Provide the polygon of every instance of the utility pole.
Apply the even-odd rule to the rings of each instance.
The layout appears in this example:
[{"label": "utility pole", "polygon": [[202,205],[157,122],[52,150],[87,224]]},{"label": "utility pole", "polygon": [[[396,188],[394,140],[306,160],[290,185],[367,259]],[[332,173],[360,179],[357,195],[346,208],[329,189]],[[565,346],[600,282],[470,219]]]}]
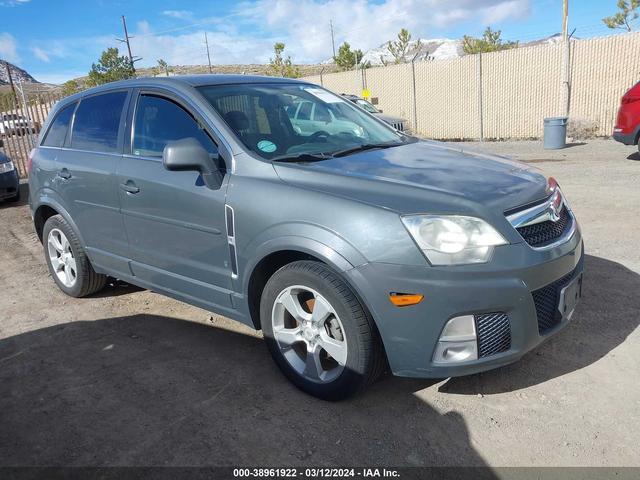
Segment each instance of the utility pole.
[{"label": "utility pole", "polygon": [[330,20],[330,24],[331,38],[332,44],[333,58],[337,57],[336,56],[335,45],[334,32],[333,27],[332,20]]},{"label": "utility pole", "polygon": [[209,73],[212,73],[212,68],[210,56],[209,47],[208,43],[207,32],[205,31],[204,33],[205,37],[205,41],[207,53],[208,61]]},{"label": "utility pole", "polygon": [[128,51],[129,61],[130,59],[130,65],[135,74],[134,60],[131,49],[130,42],[130,38],[128,34],[125,16],[123,15],[121,16],[124,32],[124,39],[116,39],[122,43],[126,43]]},{"label": "utility pole", "polygon": [[15,100],[16,107],[18,103],[18,98],[16,92],[14,83],[12,77],[11,71],[8,62],[5,63],[10,86]]},{"label": "utility pole", "polygon": [[568,6],[569,0],[563,0],[563,31],[562,35],[563,41],[567,41],[568,39]]}]

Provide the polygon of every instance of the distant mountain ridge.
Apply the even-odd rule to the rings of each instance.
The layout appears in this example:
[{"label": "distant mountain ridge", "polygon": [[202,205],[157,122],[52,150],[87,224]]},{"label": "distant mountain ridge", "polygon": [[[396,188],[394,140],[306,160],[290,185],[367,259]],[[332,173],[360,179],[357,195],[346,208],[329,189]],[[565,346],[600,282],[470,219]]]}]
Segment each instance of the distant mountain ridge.
[{"label": "distant mountain ridge", "polygon": [[24,83],[40,83],[26,71],[7,61],[0,59],[0,85],[6,85],[10,84],[7,69],[7,65],[11,73],[11,77],[15,83],[21,82]]}]

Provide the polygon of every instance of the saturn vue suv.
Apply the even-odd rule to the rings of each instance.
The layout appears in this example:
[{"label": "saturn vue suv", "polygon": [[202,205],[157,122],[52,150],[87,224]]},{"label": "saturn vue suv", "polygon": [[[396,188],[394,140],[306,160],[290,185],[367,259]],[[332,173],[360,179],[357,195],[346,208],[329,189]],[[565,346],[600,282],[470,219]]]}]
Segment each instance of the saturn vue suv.
[{"label": "saturn vue suv", "polygon": [[[88,296],[103,288],[110,276],[215,312],[261,330],[269,350],[280,370],[299,388],[322,399],[335,400],[360,392],[387,369],[397,376],[442,378],[471,374],[512,363],[568,324],[581,294],[584,254],[580,228],[558,183],[532,167],[504,158],[469,152],[403,134],[347,100],[316,85],[295,80],[239,75],[207,75],[129,80],[112,83],[65,98],[53,108],[29,161],[30,207],[51,276],[61,290],[72,297]],[[296,129],[286,111],[305,102],[329,113],[311,129]]]}]

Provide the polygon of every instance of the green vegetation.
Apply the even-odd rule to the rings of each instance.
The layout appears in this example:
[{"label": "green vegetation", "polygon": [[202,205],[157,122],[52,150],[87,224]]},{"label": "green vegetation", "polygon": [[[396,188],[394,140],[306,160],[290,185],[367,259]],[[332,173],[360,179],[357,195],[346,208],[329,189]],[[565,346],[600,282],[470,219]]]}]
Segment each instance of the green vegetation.
[{"label": "green vegetation", "polygon": [[296,78],[300,76],[300,72],[298,68],[294,66],[290,56],[284,58],[283,54],[285,47],[284,43],[279,42],[274,44],[274,51],[275,57],[270,59],[268,74],[274,76],[278,76],[292,78]]},{"label": "green vegetation", "polygon": [[501,38],[501,30],[494,31],[488,26],[480,39],[465,35],[463,38],[463,49],[466,54],[474,54],[492,52],[510,49],[518,47],[518,42],[504,41]]},{"label": "green vegetation", "polygon": [[135,77],[135,71],[128,57],[124,56],[120,56],[117,48],[109,48],[103,52],[97,64],[93,63],[89,73],[87,82],[88,86],[95,86],[119,80],[127,79]]},{"label": "green vegetation", "polygon": [[361,61],[363,57],[363,53],[360,49],[352,51],[349,43],[345,42],[339,47],[338,54],[334,57],[334,61],[340,70],[344,71],[349,70],[353,68]]},{"label": "green vegetation", "polygon": [[[407,29],[402,28],[398,34],[396,41],[389,41],[387,45],[388,50],[394,58],[395,64],[405,63],[407,54],[409,49],[409,45],[412,37]],[[421,43],[419,39],[416,44],[414,49],[418,51],[421,47]]]},{"label": "green vegetation", "polygon": [[640,0],[618,0],[617,5],[620,11],[611,16],[602,19],[603,23],[608,27],[612,29],[622,29],[629,32],[633,31],[632,23],[640,17],[640,12],[637,11],[640,9]]},{"label": "green vegetation", "polygon": [[62,85],[61,89],[61,93],[65,96],[69,96],[79,92],[81,89],[79,83],[75,80],[69,80]]},{"label": "green vegetation", "polygon": [[162,59],[158,59],[157,62],[157,66],[152,67],[151,71],[152,71],[153,76],[157,76],[163,73],[167,76],[172,72],[173,72],[173,68],[169,66],[167,62],[166,61]]}]

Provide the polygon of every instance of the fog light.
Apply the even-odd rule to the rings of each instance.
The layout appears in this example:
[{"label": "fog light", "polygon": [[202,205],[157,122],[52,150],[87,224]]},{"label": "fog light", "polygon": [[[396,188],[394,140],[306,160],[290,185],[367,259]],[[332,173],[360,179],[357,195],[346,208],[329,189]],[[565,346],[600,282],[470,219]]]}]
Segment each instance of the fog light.
[{"label": "fog light", "polygon": [[474,317],[471,314],[450,319],[445,326],[437,344],[433,357],[433,364],[448,364],[474,360],[478,359],[477,340]]}]

